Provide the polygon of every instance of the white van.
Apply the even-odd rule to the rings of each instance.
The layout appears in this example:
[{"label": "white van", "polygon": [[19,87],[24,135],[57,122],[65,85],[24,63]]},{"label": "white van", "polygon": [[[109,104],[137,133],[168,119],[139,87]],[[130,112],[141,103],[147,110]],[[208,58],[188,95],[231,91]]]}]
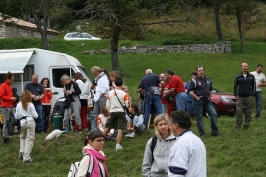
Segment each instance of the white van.
[{"label": "white van", "polygon": [[64,96],[63,90],[63,86],[60,81],[61,76],[66,73],[71,79],[76,72],[80,72],[88,81],[91,84],[85,69],[77,59],[67,54],[61,53],[45,50],[34,48],[28,49],[1,50],[0,51],[0,83],[3,83],[5,74],[9,71],[15,74],[15,79],[12,85],[13,88],[17,88],[17,93],[20,97],[26,83],[31,82],[31,78],[33,74],[38,74],[38,81],[40,82],[42,78],[48,77],[50,81],[50,87],[53,93],[52,104],[52,109],[56,102],[59,98]]}]

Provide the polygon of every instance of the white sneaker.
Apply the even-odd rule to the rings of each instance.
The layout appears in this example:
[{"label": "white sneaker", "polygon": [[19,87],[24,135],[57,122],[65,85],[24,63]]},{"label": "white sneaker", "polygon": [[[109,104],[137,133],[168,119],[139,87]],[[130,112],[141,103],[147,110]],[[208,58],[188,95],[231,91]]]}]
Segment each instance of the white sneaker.
[{"label": "white sneaker", "polygon": [[135,134],[135,133],[132,132],[128,137],[133,138],[134,138]]},{"label": "white sneaker", "polygon": [[127,137],[128,137],[133,133],[131,132],[130,132],[125,135]]},{"label": "white sneaker", "polygon": [[124,149],[121,147],[123,146],[118,146],[120,147],[116,147],[116,151]]}]

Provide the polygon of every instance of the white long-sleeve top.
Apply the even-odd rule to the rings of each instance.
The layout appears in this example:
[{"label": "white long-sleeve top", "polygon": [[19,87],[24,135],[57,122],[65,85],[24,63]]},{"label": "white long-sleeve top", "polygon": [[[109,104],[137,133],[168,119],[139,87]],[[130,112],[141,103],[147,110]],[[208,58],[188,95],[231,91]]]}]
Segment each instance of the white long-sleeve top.
[{"label": "white long-sleeve top", "polygon": [[104,73],[102,73],[97,77],[101,77],[97,80],[97,79],[96,77],[97,82],[97,86],[95,86],[94,101],[95,102],[97,102],[99,99],[101,93],[104,93],[105,97],[107,95],[110,88],[109,85],[109,81],[107,77]]},{"label": "white long-sleeve top", "polygon": [[178,137],[177,141],[175,142],[170,151],[170,154],[168,162],[168,177],[207,177],[206,149],[204,144],[201,139],[194,134],[190,131],[186,132],[182,133],[182,135]]},{"label": "white long-sleeve top", "polygon": [[90,95],[90,88],[89,90],[90,85],[88,81],[83,82],[83,81],[79,79],[77,80],[76,81],[76,82],[78,85],[81,91],[80,98],[81,99],[85,99],[87,100]]},{"label": "white long-sleeve top", "polygon": [[24,110],[22,106],[22,102],[19,102],[17,105],[16,109],[15,118],[18,119],[19,119],[25,116],[30,117],[37,118],[38,116],[38,115],[33,104],[34,103],[29,102],[28,105],[27,110]]}]

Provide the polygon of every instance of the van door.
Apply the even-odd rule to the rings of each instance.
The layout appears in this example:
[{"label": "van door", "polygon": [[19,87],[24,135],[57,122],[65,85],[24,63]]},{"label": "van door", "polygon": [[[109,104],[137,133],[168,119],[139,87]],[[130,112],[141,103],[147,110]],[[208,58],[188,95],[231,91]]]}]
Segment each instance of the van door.
[{"label": "van door", "polygon": [[50,67],[50,87],[53,93],[52,102],[52,108],[59,98],[64,97],[63,86],[63,85],[60,81],[61,78],[64,74],[69,76],[70,78],[74,78],[73,77],[75,73],[75,69],[70,66],[68,67]]}]

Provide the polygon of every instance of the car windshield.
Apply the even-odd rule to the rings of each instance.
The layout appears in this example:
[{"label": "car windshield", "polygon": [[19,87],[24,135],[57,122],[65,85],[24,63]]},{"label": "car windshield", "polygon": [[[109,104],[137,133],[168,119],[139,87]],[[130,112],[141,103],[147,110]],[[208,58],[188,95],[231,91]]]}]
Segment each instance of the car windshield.
[{"label": "car windshield", "polygon": [[92,38],[92,36],[86,33],[83,33],[82,36],[84,38]]}]

